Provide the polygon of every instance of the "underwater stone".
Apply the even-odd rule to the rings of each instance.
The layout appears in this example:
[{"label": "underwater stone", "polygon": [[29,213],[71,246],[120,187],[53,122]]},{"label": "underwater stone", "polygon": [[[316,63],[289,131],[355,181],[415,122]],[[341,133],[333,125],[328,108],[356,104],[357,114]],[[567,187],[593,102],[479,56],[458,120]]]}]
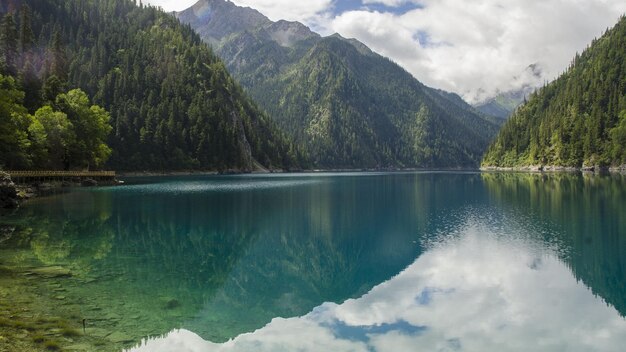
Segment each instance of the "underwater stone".
[{"label": "underwater stone", "polygon": [[172,299],[168,300],[165,306],[166,309],[174,309],[180,307],[180,305],[181,305],[179,301],[175,299]]},{"label": "underwater stone", "polygon": [[82,186],[87,187],[93,187],[98,185],[97,181],[94,180],[90,178],[83,180],[81,183]]},{"label": "underwater stone", "polygon": [[18,205],[18,200],[17,189],[15,185],[8,174],[0,171],[0,208],[16,208]]},{"label": "underwater stone", "polygon": [[59,266],[53,266],[49,267],[44,267],[32,269],[30,271],[31,273],[50,278],[63,277],[68,277],[72,276],[70,270]]}]

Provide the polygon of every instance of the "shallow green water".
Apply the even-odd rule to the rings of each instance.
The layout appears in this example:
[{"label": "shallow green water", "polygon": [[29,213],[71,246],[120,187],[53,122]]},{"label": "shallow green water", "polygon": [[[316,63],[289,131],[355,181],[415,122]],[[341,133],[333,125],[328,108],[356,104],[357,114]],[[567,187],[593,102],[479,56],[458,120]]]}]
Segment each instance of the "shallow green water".
[{"label": "shallow green water", "polygon": [[[91,337],[107,348],[153,351],[193,350],[322,350],[381,351],[420,350],[621,350],[626,342],[626,180],[621,176],[437,173],[427,172],[386,174],[322,174],[130,178],[123,187],[84,189],[33,201],[0,221],[14,230],[0,242],[0,264],[14,271],[53,266],[71,271],[71,277],[50,277],[32,280],[44,297],[63,303],[45,314],[69,315],[69,322],[87,319],[85,342]],[[44,284],[63,294],[48,294]]]}]

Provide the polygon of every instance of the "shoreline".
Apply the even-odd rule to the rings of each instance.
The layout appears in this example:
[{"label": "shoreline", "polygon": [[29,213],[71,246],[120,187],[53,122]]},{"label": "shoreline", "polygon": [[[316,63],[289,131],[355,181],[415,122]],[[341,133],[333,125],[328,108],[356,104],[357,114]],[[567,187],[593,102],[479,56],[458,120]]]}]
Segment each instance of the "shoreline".
[{"label": "shoreline", "polygon": [[18,183],[14,182],[8,174],[4,172],[0,172],[0,209],[5,210],[17,209],[22,203],[35,198],[39,198],[62,193],[70,189],[79,187],[83,188],[105,186],[116,186],[124,183],[116,179],[110,180],[103,180],[97,181],[90,178],[82,179],[72,179],[61,181],[57,180],[40,182],[39,181]]},{"label": "shoreline", "polygon": [[615,167],[587,166],[579,167],[564,166],[544,165],[529,165],[527,166],[504,167],[496,166],[490,166],[480,167],[480,172],[519,172],[542,173],[580,173],[578,172],[597,174],[626,174],[626,165],[623,165]]},{"label": "shoreline", "polygon": [[318,169],[288,170],[242,171],[238,170],[216,171],[195,171],[191,170],[187,171],[145,171],[117,172],[117,177],[145,177],[168,176],[209,176],[220,175],[224,176],[231,175],[260,175],[283,174],[330,173],[372,172],[417,172],[421,171],[442,172],[450,172],[454,171],[465,172],[477,172],[482,171],[478,168],[370,168],[340,168],[336,169]]},{"label": "shoreline", "polygon": [[134,177],[195,176],[260,175],[285,174],[290,173],[295,174],[318,173],[350,173],[361,172],[365,173],[388,172],[480,172],[545,173],[580,173],[597,175],[610,174],[626,175],[626,165],[615,167],[574,167],[543,165],[530,165],[526,166],[507,167],[489,166],[477,168],[393,168],[318,169],[298,170],[266,170],[244,171],[238,170],[216,171],[207,170],[201,171],[190,170],[182,171],[137,171],[117,173],[115,181],[96,181],[92,179],[80,180],[20,183],[4,180],[3,188],[15,188],[14,197],[12,191],[9,191],[9,202],[15,206],[1,207],[6,209],[17,208],[22,203],[31,199],[57,194],[69,189],[79,187],[105,187],[123,185],[125,181],[121,181],[117,178]]},{"label": "shoreline", "polygon": [[530,166],[502,167],[493,166],[472,168],[384,168],[366,169],[368,168],[324,169],[288,170],[246,171],[241,171],[231,170],[223,172],[217,171],[163,171],[121,172],[117,174],[117,177],[148,177],[171,176],[213,176],[244,175],[298,174],[322,173],[364,173],[387,172],[485,172],[515,172],[538,173],[561,173],[610,174],[626,174],[626,165],[615,167],[575,167],[544,165],[546,166],[534,165]]}]

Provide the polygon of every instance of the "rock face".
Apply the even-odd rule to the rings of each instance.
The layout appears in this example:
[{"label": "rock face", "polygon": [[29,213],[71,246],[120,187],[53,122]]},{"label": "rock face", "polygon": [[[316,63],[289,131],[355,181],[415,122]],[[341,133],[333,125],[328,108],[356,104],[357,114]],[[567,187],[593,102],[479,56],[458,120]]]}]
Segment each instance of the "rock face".
[{"label": "rock face", "polygon": [[248,8],[242,8],[229,1],[217,0],[207,0],[203,1],[199,1],[189,9],[174,14],[183,22],[191,24],[194,29],[208,42],[213,45],[218,44],[225,36],[272,23],[269,19],[254,9]]},{"label": "rock face", "polygon": [[306,26],[298,22],[292,22],[283,20],[267,25],[265,29],[270,38],[281,46],[286,47],[291,47],[296,43],[308,39],[320,37],[314,33]]},{"label": "rock face", "polygon": [[18,201],[17,190],[15,185],[8,174],[0,171],[0,208],[4,209],[9,208],[16,208],[18,205]]}]

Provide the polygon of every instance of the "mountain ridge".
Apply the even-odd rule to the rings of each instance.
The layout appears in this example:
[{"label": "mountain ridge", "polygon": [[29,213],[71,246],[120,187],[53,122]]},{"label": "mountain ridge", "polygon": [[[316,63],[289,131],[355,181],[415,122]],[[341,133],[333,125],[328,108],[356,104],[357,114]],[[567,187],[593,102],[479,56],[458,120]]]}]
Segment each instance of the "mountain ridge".
[{"label": "mountain ridge", "polygon": [[582,53],[575,56],[565,73],[530,96],[527,103],[518,108],[501,130],[498,136],[490,146],[482,162],[482,167],[504,167],[515,168],[532,166],[545,167],[588,168],[623,167],[626,163],[626,17],[622,16],[613,28],[606,31],[603,36],[593,41]]},{"label": "mountain ridge", "polygon": [[[498,121],[484,116],[459,98],[440,93],[424,85],[397,64],[377,54],[355,39],[346,39],[337,34],[323,38],[300,23],[283,21],[273,22],[258,21],[246,29],[223,36],[214,46],[216,52],[225,62],[230,71],[285,132],[308,151],[316,167],[331,168],[432,167],[477,167],[481,156],[498,128]],[[192,8],[175,14],[181,21],[190,25],[203,35],[205,41],[210,42],[222,33],[211,34],[211,30],[227,15],[199,18]],[[200,0],[195,6],[216,13],[228,3],[230,16],[237,15],[235,4],[222,0]],[[277,32],[286,27],[299,34],[285,41]],[[241,9],[241,16],[247,17],[249,9]],[[237,17],[230,17],[231,22],[239,22]]]},{"label": "mountain ridge", "polygon": [[[227,71],[223,63],[195,32],[171,16],[153,7],[138,5],[133,0],[80,0],[64,3],[53,0],[26,1],[12,0],[12,9],[20,9],[22,4],[32,6],[33,51],[23,53],[24,60],[28,65],[7,71],[14,72],[28,68],[36,75],[46,71],[48,46],[56,32],[67,59],[61,74],[72,87],[81,87],[99,105],[111,112],[113,131],[109,139],[113,152],[108,166],[121,170],[178,170],[251,171],[257,169],[259,164],[268,169],[299,168],[295,160],[298,150],[244,92]],[[35,85],[27,90],[27,97],[40,95],[41,86]],[[39,77],[45,88],[48,77]]]}]

